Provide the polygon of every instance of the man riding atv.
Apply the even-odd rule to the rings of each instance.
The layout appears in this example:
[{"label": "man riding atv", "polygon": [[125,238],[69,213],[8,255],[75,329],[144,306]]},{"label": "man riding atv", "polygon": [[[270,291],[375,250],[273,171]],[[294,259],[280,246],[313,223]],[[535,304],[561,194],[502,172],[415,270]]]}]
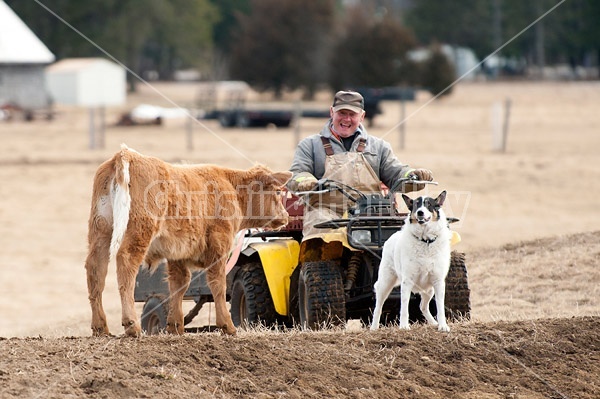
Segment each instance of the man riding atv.
[{"label": "man riding atv", "polygon": [[[346,196],[338,190],[325,190],[319,193],[313,193],[319,186],[320,181],[333,181],[353,188],[367,195],[374,194],[381,195],[381,183],[388,187],[397,186],[398,181],[410,177],[416,181],[433,181],[432,173],[426,169],[414,169],[400,162],[393,152],[389,143],[380,138],[369,135],[362,123],[365,117],[364,100],[360,93],[352,91],[340,91],[335,94],[333,104],[330,108],[330,119],[319,133],[306,138],[299,143],[290,169],[294,174],[287,187],[293,192],[312,192],[305,201],[303,225],[303,235],[299,257],[299,266],[312,262],[342,261],[344,270],[348,270],[348,261],[344,262],[343,258],[353,257],[348,251],[361,252],[348,243],[346,231],[334,225],[329,228],[318,228],[320,223],[347,217],[346,212],[351,204]],[[303,292],[300,288],[300,319],[305,321],[312,318],[303,312],[311,312],[311,309],[303,308],[302,303],[306,304],[308,298],[302,298]],[[424,189],[424,184],[408,184],[401,186],[402,193]],[[347,272],[344,277],[346,293],[351,287],[352,281],[348,281]],[[300,271],[300,286],[307,277]],[[354,263],[364,262],[355,254]]]}]

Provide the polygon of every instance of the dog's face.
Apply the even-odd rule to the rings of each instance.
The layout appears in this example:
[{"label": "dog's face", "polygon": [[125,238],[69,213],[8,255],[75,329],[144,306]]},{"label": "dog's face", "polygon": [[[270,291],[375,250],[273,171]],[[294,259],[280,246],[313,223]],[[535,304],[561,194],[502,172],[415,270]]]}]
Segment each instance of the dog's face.
[{"label": "dog's face", "polygon": [[420,196],[414,200],[403,193],[403,198],[410,213],[410,223],[424,224],[433,221],[438,221],[440,218],[440,209],[442,206],[446,196],[446,191],[443,191],[435,198]]}]

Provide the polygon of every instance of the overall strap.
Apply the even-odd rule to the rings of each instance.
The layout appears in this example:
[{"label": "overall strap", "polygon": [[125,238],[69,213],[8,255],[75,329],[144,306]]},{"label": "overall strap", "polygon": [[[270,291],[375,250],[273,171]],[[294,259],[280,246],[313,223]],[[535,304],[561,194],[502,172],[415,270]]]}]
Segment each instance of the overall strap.
[{"label": "overall strap", "polygon": [[322,142],[324,147],[325,152],[327,156],[331,156],[334,155],[334,151],[333,150],[329,139],[323,136],[320,136]]},{"label": "overall strap", "polygon": [[366,146],[366,139],[364,138],[360,138],[359,143],[357,148],[357,152],[362,153],[364,150]]},{"label": "overall strap", "polygon": [[[334,155],[334,153],[329,139],[323,136],[320,136],[322,142],[325,150],[326,155],[329,156]],[[366,146],[366,139],[364,138],[360,138],[359,141],[356,152],[361,153],[363,152]]]}]

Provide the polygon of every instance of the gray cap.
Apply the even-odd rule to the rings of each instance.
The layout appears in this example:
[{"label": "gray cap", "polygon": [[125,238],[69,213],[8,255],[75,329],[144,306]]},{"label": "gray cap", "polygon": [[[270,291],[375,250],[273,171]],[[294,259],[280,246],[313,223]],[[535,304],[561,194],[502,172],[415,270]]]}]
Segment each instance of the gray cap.
[{"label": "gray cap", "polygon": [[346,109],[352,111],[356,113],[362,113],[364,110],[364,98],[360,93],[352,91],[338,91],[335,95],[333,105],[333,111],[337,112],[342,109]]}]

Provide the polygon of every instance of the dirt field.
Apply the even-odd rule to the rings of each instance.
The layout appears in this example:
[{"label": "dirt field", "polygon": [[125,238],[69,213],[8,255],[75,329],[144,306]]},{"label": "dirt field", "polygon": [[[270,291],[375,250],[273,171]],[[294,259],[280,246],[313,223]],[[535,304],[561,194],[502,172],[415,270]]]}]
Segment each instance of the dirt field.
[{"label": "dirt field", "polygon": [[[458,85],[452,95],[432,103],[425,92],[406,105],[406,147],[401,150],[399,137],[400,105],[389,101],[369,132],[389,140],[403,162],[432,169],[440,185],[429,191],[449,190],[446,213],[462,219],[455,227],[464,240],[456,249],[466,252],[472,293],[472,321],[453,325],[451,334],[441,334],[421,325],[406,333],[387,328],[374,334],[351,325],[346,330],[317,333],[250,331],[233,338],[214,334],[180,337],[146,337],[140,340],[88,338],[90,318],[84,267],[91,184],[95,169],[124,142],[138,151],[172,161],[205,162],[243,168],[259,162],[278,170],[289,167],[297,138],[317,132],[325,120],[302,118],[298,129],[221,129],[215,121],[203,121],[193,125],[193,149],[189,150],[185,119],[168,120],[162,127],[107,127],[105,149],[89,150],[87,110],[62,107],[55,121],[0,122],[0,328],[0,383],[0,397],[299,397],[308,395],[322,397],[594,398],[599,393],[600,335],[600,210],[597,199],[600,192],[600,116],[600,83],[471,83]],[[192,104],[198,85],[155,84],[157,92],[143,86],[138,94],[130,96],[126,107],[107,110],[107,124],[113,124],[121,112],[141,103],[167,106]],[[509,134],[506,153],[492,152],[493,108],[511,98]],[[111,330],[120,335],[120,304],[112,264],[104,297]],[[323,94],[316,102],[303,107],[328,107],[331,94]],[[291,94],[287,106],[295,103]]]},{"label": "dirt field", "polygon": [[475,399],[508,398],[597,398],[600,390],[598,379],[600,374],[599,317],[568,318],[455,325],[451,334],[442,334],[430,328],[418,326],[407,332],[387,328],[374,333],[369,331],[283,332],[247,332],[232,338],[213,333],[180,337],[146,337],[141,340],[117,338],[65,338],[55,339],[33,338],[0,341],[2,356],[0,360],[0,395],[4,398],[260,398],[461,398]]}]

